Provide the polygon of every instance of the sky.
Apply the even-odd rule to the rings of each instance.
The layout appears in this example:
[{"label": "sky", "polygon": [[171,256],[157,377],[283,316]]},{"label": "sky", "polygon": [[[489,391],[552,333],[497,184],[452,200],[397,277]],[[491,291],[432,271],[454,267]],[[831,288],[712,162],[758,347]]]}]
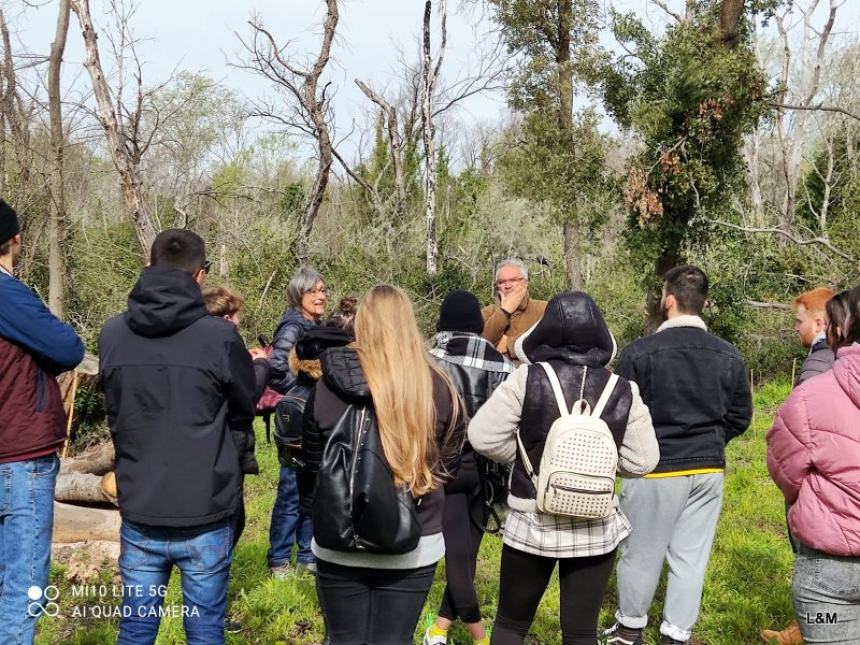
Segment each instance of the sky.
[{"label": "sky", "polygon": [[[316,54],[325,4],[320,0],[139,0],[132,22],[135,35],[143,40],[138,49],[144,64],[144,83],[160,84],[178,69],[202,72],[249,97],[272,95],[267,81],[228,65],[228,60],[236,60],[241,48],[236,34],[249,35],[248,19],[256,14],[280,42],[291,41],[289,51],[300,57]],[[351,131],[353,121],[366,118],[369,102],[352,81],[359,77],[377,90],[395,89],[400,50],[413,60],[417,57],[424,4],[423,0],[342,0],[337,40],[326,76],[337,89],[334,101],[337,132],[342,137]],[[474,70],[478,53],[492,39],[490,22],[480,11],[463,9],[461,0],[449,0],[448,47],[442,75],[450,83]],[[47,53],[54,35],[57,3],[51,0],[29,0],[37,7],[24,9],[22,0],[0,0],[21,48],[34,53]],[[454,117],[465,126],[497,123],[506,116],[504,91],[499,90],[470,98],[461,104]],[[82,69],[84,50],[77,22],[73,15],[65,59],[64,80],[86,90],[89,81]],[[666,14],[647,0],[613,0],[611,4],[619,9],[636,11],[653,31],[666,23]],[[835,33],[851,32],[856,37],[860,23],[860,0],[848,0],[839,11]],[[107,0],[89,0],[97,31],[107,23]],[[342,148],[354,156],[358,142],[353,136]],[[819,15],[826,11],[827,0],[822,0]],[[604,8],[609,8],[611,0],[600,0]],[[669,0],[676,7],[683,0]],[[438,41],[438,31],[433,33],[434,43]]]}]

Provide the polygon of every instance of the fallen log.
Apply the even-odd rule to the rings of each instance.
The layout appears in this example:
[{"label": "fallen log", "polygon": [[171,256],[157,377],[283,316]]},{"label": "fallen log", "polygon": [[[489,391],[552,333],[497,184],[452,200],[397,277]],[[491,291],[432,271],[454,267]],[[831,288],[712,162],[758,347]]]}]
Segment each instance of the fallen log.
[{"label": "fallen log", "polygon": [[52,542],[57,543],[77,542],[89,540],[103,540],[118,542],[121,520],[119,510],[94,508],[72,505],[59,502],[54,502],[54,525]]},{"label": "fallen log", "polygon": [[86,473],[60,473],[57,478],[55,494],[55,500],[61,502],[84,503],[104,503],[113,501],[103,492],[101,484],[102,476]]},{"label": "fallen log", "polygon": [[68,473],[86,473],[96,475],[103,475],[112,470],[114,466],[114,448],[112,442],[106,442],[106,443],[91,447],[78,455],[74,457],[63,458],[61,461],[60,471],[60,475]]}]

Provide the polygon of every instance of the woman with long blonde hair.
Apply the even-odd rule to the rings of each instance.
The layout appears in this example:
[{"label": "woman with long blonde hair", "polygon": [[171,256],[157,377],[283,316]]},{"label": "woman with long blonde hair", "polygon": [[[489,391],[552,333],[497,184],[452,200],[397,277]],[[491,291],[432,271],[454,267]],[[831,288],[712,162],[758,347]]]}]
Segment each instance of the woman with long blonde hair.
[{"label": "woman with long blonde hair", "polygon": [[[391,484],[409,497],[420,532],[416,545],[405,552],[389,553],[361,548],[329,548],[319,543],[325,524],[326,509],[315,503],[315,538],[312,547],[318,562],[317,589],[326,624],[329,645],[369,643],[399,645],[412,643],[416,626],[439,560],[443,558],[445,550],[442,528],[445,483],[456,472],[466,427],[457,391],[425,349],[408,295],[395,286],[381,285],[369,290],[360,304],[355,319],[355,342],[351,346],[325,350],[320,357],[323,375],[306,407],[302,455],[307,472],[316,473],[324,462],[334,427],[356,406],[372,410],[379,441],[390,474]],[[342,509],[332,509],[332,513],[342,517]]]}]

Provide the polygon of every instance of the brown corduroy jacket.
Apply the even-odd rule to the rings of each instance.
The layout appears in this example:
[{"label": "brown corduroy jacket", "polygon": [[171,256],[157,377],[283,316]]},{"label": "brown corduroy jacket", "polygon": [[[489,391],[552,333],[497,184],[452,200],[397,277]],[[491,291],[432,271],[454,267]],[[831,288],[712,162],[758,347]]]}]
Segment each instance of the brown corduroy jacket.
[{"label": "brown corduroy jacket", "polygon": [[[514,350],[514,344],[518,338],[542,317],[547,305],[547,301],[531,299],[527,292],[518,308],[511,315],[501,309],[498,295],[495,303],[482,309],[482,316],[485,322],[484,330],[482,336],[513,360],[517,360]],[[498,347],[503,336],[507,339],[505,347]]]}]

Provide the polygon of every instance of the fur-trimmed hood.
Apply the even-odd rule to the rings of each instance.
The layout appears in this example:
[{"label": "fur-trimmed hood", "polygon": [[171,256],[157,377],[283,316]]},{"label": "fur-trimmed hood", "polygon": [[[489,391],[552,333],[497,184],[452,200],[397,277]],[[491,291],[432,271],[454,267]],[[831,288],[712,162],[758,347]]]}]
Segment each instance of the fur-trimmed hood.
[{"label": "fur-trimmed hood", "polygon": [[322,371],[319,359],[299,359],[295,348],[291,350],[288,358],[290,371],[296,375],[304,374],[317,381],[322,375]]}]

